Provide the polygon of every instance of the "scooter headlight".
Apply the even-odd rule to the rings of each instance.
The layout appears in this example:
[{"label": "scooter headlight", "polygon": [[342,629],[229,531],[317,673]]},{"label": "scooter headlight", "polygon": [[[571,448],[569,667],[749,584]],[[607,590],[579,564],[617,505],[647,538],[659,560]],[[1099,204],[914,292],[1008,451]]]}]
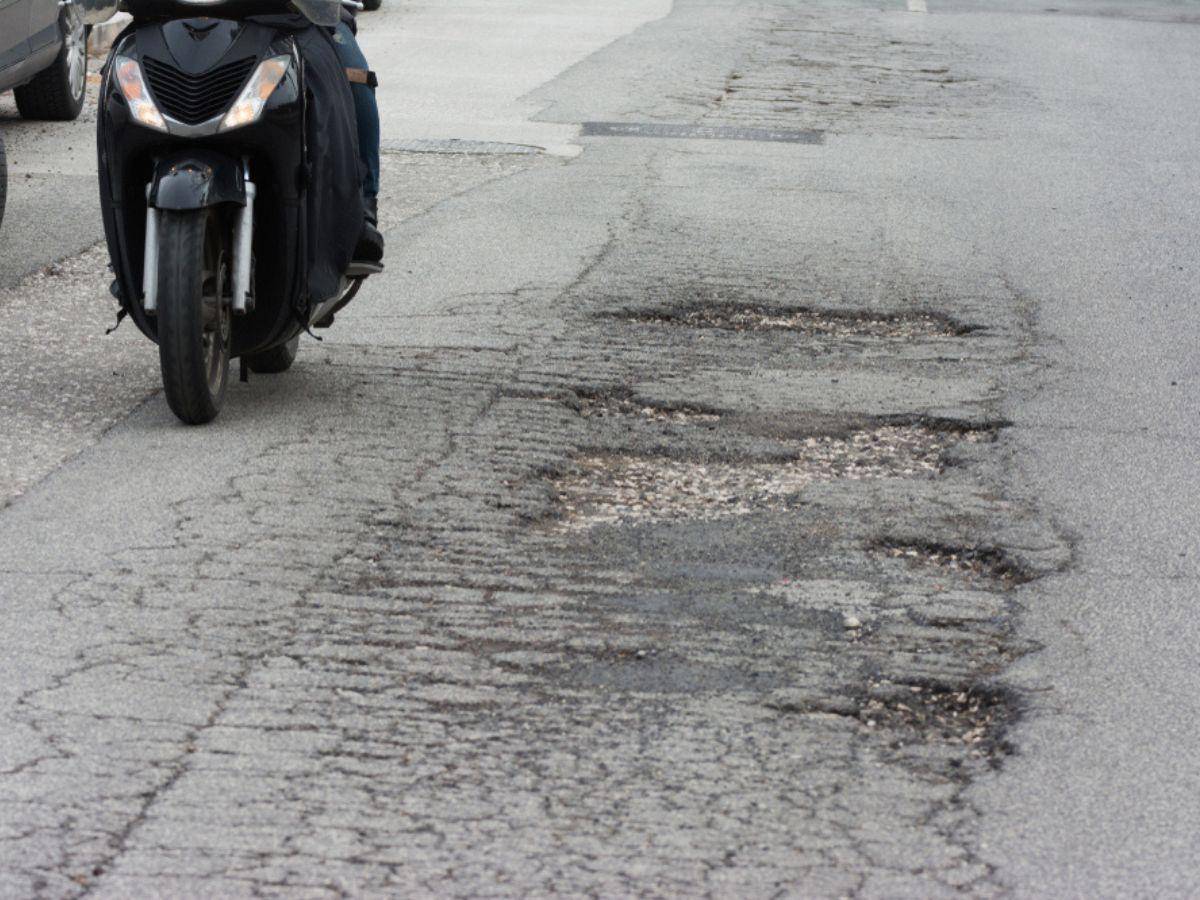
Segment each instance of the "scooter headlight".
[{"label": "scooter headlight", "polygon": [[283,81],[289,70],[293,59],[285,54],[261,62],[239,97],[230,109],[221,126],[223,132],[252,124],[260,118],[270,97]]},{"label": "scooter headlight", "polygon": [[127,57],[117,56],[114,60],[113,65],[118,84],[134,119],[143,126],[166,132],[168,128],[165,119],[155,104],[148,89],[140,64],[136,61]]}]

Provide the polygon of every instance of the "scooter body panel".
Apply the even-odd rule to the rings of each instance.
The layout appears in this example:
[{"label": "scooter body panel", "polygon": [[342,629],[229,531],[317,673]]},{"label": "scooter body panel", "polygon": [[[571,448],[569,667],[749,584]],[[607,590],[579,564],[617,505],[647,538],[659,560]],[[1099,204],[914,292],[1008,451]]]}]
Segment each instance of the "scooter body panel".
[{"label": "scooter body panel", "polygon": [[176,155],[159,160],[155,170],[148,199],[150,204],[158,209],[179,211],[204,209],[225,204],[245,206],[247,193],[242,163],[226,154],[201,150],[181,150]]}]

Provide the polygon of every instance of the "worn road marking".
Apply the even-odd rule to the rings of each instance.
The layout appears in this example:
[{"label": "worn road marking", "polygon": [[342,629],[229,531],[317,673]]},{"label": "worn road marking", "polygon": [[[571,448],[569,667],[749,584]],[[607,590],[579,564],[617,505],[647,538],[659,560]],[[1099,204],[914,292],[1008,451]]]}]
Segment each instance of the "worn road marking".
[{"label": "worn road marking", "polygon": [[928,12],[926,0],[907,0],[907,5],[908,11],[913,12],[926,13]]}]

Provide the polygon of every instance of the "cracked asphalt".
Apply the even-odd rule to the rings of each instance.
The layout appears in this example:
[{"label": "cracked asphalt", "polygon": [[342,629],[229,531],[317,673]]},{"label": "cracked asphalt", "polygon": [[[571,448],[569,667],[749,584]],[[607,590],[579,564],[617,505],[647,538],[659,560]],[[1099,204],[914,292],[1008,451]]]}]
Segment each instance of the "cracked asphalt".
[{"label": "cracked asphalt", "polygon": [[[1169,183],[1172,221],[1196,221],[1197,180],[1181,168],[1195,124],[1156,128],[1151,110],[1183,123],[1194,97],[1155,95],[1153,85],[1199,66],[1191,14],[1177,4],[1041,7],[930,1],[927,15],[894,3],[528,0],[386,4],[363,21],[364,43],[384,83],[386,275],[372,280],[320,343],[305,340],[293,371],[233,385],[221,419],[203,430],[178,426],[158,392],[155,348],[126,327],[114,334],[84,125],[21,124],[5,97],[0,112],[13,170],[13,204],[0,238],[0,623],[0,895],[17,897],[246,896],[1186,896],[1198,881],[1193,762],[1175,754],[1198,734],[1190,663],[1195,547],[1144,549],[1162,514],[1138,500],[1195,494],[1194,410],[1180,400],[1194,381],[1194,249],[1122,244],[1171,230],[1135,201]],[[1104,598],[1137,577],[1178,633],[1142,626]],[[816,142],[687,139],[675,126],[815,130]],[[1133,172],[1119,189],[1081,188],[1080,153],[1101,139],[1117,154],[1095,172]],[[1110,467],[1123,453],[1157,458],[1165,434],[1182,449],[1129,487]],[[581,133],[585,122],[670,124],[669,137]],[[1155,421],[1161,432],[1091,433],[1095,410],[1112,420]],[[1124,298],[1139,288],[1174,313],[1132,312]],[[1170,751],[1131,739],[1137,726],[1172,735]],[[1092,229],[1110,207],[1125,216],[1120,234]],[[1181,499],[1174,514],[1185,537],[1200,508]],[[1130,146],[1118,125],[1133,119],[1150,147]],[[1121,77],[1157,53],[1144,85]],[[1094,80],[1108,54],[1130,67]],[[1136,524],[1112,536],[1114,509]],[[1125,381],[1137,356],[1148,382]],[[1131,679],[1114,690],[1106,665]]]}]

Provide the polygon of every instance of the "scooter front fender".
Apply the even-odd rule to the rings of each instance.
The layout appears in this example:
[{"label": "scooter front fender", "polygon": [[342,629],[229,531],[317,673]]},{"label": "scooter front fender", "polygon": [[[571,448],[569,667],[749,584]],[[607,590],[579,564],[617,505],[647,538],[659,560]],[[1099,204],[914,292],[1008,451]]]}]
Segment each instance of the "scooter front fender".
[{"label": "scooter front fender", "polygon": [[212,151],[190,150],[161,160],[157,163],[149,195],[149,205],[157,209],[181,211],[204,209],[223,204],[247,205],[246,187],[241,164],[232,157]]}]

